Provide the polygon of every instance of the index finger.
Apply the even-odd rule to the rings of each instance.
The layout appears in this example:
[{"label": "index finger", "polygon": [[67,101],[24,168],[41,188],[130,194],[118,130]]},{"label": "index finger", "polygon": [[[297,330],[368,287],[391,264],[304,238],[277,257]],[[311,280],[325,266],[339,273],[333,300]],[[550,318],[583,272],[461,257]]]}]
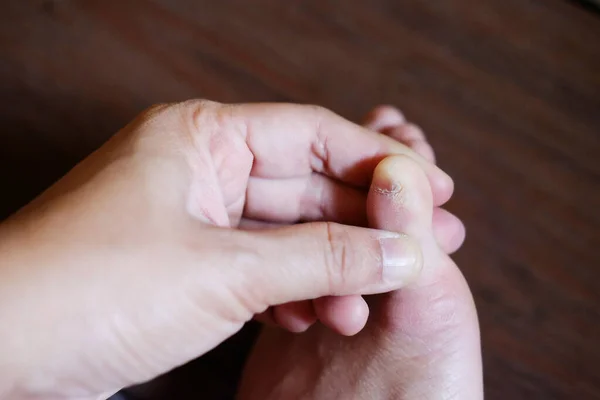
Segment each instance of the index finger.
[{"label": "index finger", "polygon": [[230,105],[228,107],[234,120],[243,123],[246,142],[254,156],[254,162],[251,175],[263,178],[282,179],[302,176],[312,172],[317,172],[348,184],[367,189],[370,184],[375,168],[380,161],[391,155],[406,155],[415,160],[424,170],[429,180],[432,189],[435,205],[441,205],[449,199],[453,190],[453,180],[443,171],[404,145],[384,135],[359,126],[322,107],[290,104],[265,103]]}]

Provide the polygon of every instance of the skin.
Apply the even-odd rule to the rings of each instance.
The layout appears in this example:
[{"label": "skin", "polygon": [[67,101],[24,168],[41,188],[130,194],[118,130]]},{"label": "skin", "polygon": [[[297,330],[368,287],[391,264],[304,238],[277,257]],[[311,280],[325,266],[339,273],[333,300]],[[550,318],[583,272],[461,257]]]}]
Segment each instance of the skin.
[{"label": "skin", "polygon": [[[359,332],[366,324],[369,313],[368,303],[360,296],[343,296],[341,297],[326,297],[310,301],[289,303],[269,310],[257,318],[263,322],[280,326],[292,332],[300,333],[305,331],[317,321],[322,323],[342,335],[351,336]],[[422,130],[417,126],[407,121],[402,113],[397,109],[391,106],[384,105],[374,108],[365,118],[363,124],[366,128],[386,135],[405,145],[430,162],[435,163],[435,155]],[[434,207],[433,212],[432,227],[434,236],[440,248],[449,255],[459,249],[465,239],[465,228],[461,221],[453,215],[440,207]],[[263,229],[270,226],[253,223],[248,226],[253,229]]]},{"label": "skin", "polygon": [[[394,291],[414,281],[423,267],[422,238],[395,232],[360,227],[367,224],[367,195],[376,165],[389,155],[403,155],[418,165],[424,186],[431,187],[432,207],[442,205],[452,194],[452,180],[430,161],[388,136],[365,129],[319,107],[275,104],[227,105],[203,101],[193,101],[179,104],[158,106],[145,112],[33,202],[0,225],[0,320],[12,329],[0,330],[0,397],[15,399],[99,399],[121,388],[153,378],[207,352],[240,329],[244,323],[271,307],[331,296],[364,295]],[[239,230],[245,220],[259,220],[271,225],[305,221],[312,223],[255,231]]]},{"label": "skin", "polygon": [[239,391],[239,400],[297,399],[483,399],[483,391],[479,331],[476,312],[469,289],[460,271],[439,245],[433,233],[433,219],[431,191],[421,169],[408,157],[396,156],[381,161],[375,172],[367,206],[371,227],[406,232],[418,238],[423,247],[424,269],[415,282],[403,289],[386,294],[367,297],[372,316],[366,327],[353,337],[343,337],[317,323],[300,336],[276,328],[267,328],[263,330],[248,361]]}]

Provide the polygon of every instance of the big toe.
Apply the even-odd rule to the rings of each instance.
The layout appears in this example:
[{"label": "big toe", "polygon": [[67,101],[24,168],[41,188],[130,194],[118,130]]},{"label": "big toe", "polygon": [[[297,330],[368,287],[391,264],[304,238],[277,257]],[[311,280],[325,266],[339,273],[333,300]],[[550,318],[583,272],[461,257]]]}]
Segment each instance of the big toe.
[{"label": "big toe", "polygon": [[439,249],[432,230],[433,210],[431,190],[424,172],[410,158],[394,156],[383,160],[376,169],[368,199],[368,214],[371,227],[405,233],[417,239],[422,247],[424,266],[422,273],[413,285],[390,294],[378,296],[371,299],[373,323],[377,326],[377,330],[393,348],[394,353],[403,359],[404,363],[396,368],[400,375],[413,378],[399,380],[406,398],[437,398],[447,387],[460,394],[459,398],[476,399],[481,395],[481,372],[479,338],[477,318],[470,291],[461,273],[448,256]]},{"label": "big toe", "polygon": [[394,156],[384,159],[375,170],[367,202],[367,210],[370,226],[374,228],[404,233],[413,237],[419,241],[424,251],[430,251],[435,242],[432,232],[433,203],[432,196],[432,191],[424,171],[411,158],[404,156]]}]

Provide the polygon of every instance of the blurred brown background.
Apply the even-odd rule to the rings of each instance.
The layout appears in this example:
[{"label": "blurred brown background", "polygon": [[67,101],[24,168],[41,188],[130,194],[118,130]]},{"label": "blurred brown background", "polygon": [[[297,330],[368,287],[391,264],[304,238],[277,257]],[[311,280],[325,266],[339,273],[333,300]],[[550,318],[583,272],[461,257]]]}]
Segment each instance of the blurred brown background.
[{"label": "blurred brown background", "polygon": [[[203,97],[226,102],[285,101],[321,104],[355,120],[377,103],[397,104],[428,132],[442,166],[456,179],[456,195],[449,208],[464,219],[469,233],[465,246],[455,257],[470,282],[478,306],[482,331],[487,399],[600,399],[600,50],[600,16],[591,9],[563,0],[376,0],[302,1],[158,0],[4,0],[0,6],[0,219],[8,216],[67,171],[144,108],[153,103]],[[194,398],[226,398],[233,392],[249,333],[173,376],[192,380],[175,382],[169,399],[184,392],[196,393]],[[210,378],[211,389],[202,376],[227,374],[227,380]]]}]

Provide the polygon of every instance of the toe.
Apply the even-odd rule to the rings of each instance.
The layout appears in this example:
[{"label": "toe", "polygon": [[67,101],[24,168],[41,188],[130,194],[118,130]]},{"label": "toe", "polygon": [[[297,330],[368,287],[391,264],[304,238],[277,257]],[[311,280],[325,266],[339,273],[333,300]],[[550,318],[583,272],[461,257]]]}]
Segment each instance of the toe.
[{"label": "toe", "polygon": [[441,208],[435,208],[433,212],[433,232],[437,242],[442,250],[448,254],[454,253],[456,251],[461,247],[465,239],[466,231],[463,223],[459,218],[447,211]]},{"label": "toe", "polygon": [[390,231],[404,233],[415,239],[420,245],[423,258],[423,270],[415,283],[420,285],[436,278],[440,268],[444,268],[446,263],[440,263],[440,258],[443,254],[434,236],[432,227],[433,211],[432,194],[428,179],[422,169],[410,157],[402,156],[393,156],[385,159],[377,167],[374,174],[371,188],[368,195],[367,210],[370,226]]},{"label": "toe", "polygon": [[422,129],[416,125],[407,123],[383,131],[383,133],[404,144],[429,161],[435,164],[435,154]]},{"label": "toe", "polygon": [[374,173],[371,189],[368,196],[367,209],[370,225],[382,229],[401,232],[414,236],[417,240],[422,240],[431,236],[432,215],[433,207],[432,192],[427,177],[421,168],[411,158],[404,156],[393,156],[385,159],[377,167]]},{"label": "toe", "polygon": [[364,119],[363,126],[371,130],[380,132],[403,124],[406,122],[403,114],[397,108],[390,105],[381,105],[374,108]]},{"label": "toe", "polygon": [[406,123],[394,127],[385,131],[387,135],[397,140],[402,142],[421,141],[425,141],[426,137],[422,129],[416,125],[411,123]]},{"label": "toe", "polygon": [[423,140],[413,140],[405,142],[405,143],[409,148],[430,162],[434,164],[436,163],[435,153],[431,145],[427,141]]}]

